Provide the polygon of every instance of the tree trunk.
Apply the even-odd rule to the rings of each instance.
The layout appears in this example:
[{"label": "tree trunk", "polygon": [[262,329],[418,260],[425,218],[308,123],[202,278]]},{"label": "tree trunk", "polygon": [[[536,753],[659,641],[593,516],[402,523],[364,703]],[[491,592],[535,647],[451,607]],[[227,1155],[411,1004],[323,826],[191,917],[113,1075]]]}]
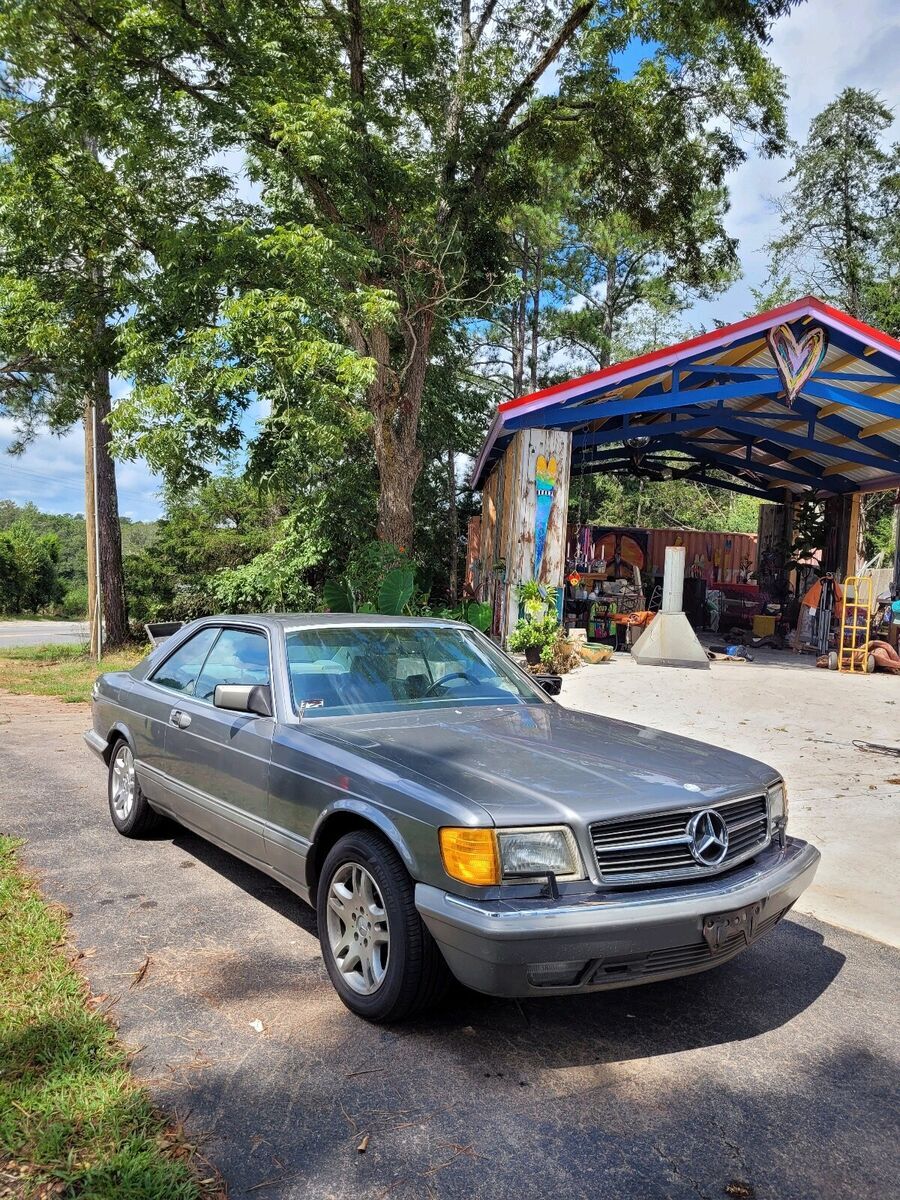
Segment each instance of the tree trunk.
[{"label": "tree trunk", "polygon": [[114,461],[110,453],[111,435],[107,422],[111,409],[110,381],[108,369],[100,367],[95,376],[94,401],[96,429],[97,526],[99,546],[101,592],[105,629],[105,644],[113,649],[127,643],[129,632],[122,559],[121,535]]},{"label": "tree trunk", "polygon": [[377,362],[376,378],[369,392],[369,403],[373,416],[372,434],[380,485],[378,502],[377,535],[380,540],[391,543],[408,551],[413,547],[415,526],[413,502],[415,488],[423,467],[423,455],[418,439],[420,415],[434,322],[434,311],[425,306],[405,322],[403,368],[398,374],[391,360],[391,345],[387,330],[374,329],[367,337],[368,352]]},{"label": "tree trunk", "polygon": [[457,505],[457,489],[455,453],[452,444],[448,449],[448,522],[450,543],[449,564],[449,597],[451,605],[455,605],[458,597],[458,565],[459,535]]},{"label": "tree trunk", "polygon": [[543,254],[541,248],[536,248],[535,255],[534,286],[532,293],[531,335],[530,372],[530,386],[532,393],[538,389],[538,365],[540,322],[540,300],[542,284],[543,264]]},{"label": "tree trunk", "polygon": [[616,306],[617,261],[613,258],[606,261],[606,293],[603,305],[603,340],[600,357],[600,366],[603,370],[611,364],[612,356],[612,342],[615,329]]}]

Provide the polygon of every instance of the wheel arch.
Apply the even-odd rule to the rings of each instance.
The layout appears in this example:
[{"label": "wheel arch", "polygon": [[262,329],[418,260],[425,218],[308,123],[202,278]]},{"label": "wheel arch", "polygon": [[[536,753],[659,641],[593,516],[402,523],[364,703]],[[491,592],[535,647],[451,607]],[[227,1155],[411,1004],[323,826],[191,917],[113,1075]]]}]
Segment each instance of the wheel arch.
[{"label": "wheel arch", "polygon": [[103,754],[103,758],[108,767],[110,764],[115,747],[119,741],[125,741],[134,754],[135,750],[134,741],[127,727],[122,722],[116,721],[112,726],[106,735],[107,747]]},{"label": "wheel arch", "polygon": [[411,877],[416,879],[416,862],[405,839],[396,825],[387,814],[375,806],[361,801],[347,799],[338,802],[321,816],[315,828],[306,863],[306,880],[311,901],[314,905],[319,877],[326,857],[338,840],[346,834],[358,830],[366,830],[379,833],[387,840],[398,854]]}]

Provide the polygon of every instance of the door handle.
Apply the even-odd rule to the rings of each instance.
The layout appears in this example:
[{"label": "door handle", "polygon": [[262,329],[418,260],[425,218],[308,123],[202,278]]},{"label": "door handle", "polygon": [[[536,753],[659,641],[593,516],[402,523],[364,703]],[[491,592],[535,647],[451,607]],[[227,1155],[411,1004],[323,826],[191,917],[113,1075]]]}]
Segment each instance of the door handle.
[{"label": "door handle", "polygon": [[178,709],[171,711],[170,718],[170,723],[174,726],[181,729],[185,729],[190,726],[191,722],[190,715]]}]

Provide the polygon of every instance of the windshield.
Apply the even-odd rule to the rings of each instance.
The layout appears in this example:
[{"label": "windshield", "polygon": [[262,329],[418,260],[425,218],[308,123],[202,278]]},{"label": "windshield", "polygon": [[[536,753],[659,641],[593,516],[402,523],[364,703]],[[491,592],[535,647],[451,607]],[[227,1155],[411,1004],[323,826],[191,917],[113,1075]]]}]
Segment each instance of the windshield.
[{"label": "windshield", "polygon": [[409,710],[443,706],[546,704],[546,695],[523,678],[502,653],[472,631],[434,626],[349,626],[297,630],[286,634],[287,656],[294,708],[306,718]]}]

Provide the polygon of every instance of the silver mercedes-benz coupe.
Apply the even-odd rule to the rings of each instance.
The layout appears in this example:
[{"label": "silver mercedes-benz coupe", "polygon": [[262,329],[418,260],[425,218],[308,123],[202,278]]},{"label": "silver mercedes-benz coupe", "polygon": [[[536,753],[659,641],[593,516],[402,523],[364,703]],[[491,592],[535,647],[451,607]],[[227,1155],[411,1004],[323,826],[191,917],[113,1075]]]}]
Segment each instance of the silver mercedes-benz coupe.
[{"label": "silver mercedes-benz coupe", "polygon": [[371,1020],[399,1020],[438,999],[452,976],[471,988],[501,996],[561,995],[660,980],[721,965],[775,926],[814,878],[820,854],[788,834],[786,786],[775,770],[739,754],[641,726],[565,709],[551,698],[560,681],[528,676],[482,634],[452,621],[332,614],[205,617],[182,628],[130,672],[105,674],[96,681],[89,745],[107,764],[110,817],[120,834],[138,838],[168,816],[276,878],[316,908],[323,957],[334,986],[349,1009]]}]

